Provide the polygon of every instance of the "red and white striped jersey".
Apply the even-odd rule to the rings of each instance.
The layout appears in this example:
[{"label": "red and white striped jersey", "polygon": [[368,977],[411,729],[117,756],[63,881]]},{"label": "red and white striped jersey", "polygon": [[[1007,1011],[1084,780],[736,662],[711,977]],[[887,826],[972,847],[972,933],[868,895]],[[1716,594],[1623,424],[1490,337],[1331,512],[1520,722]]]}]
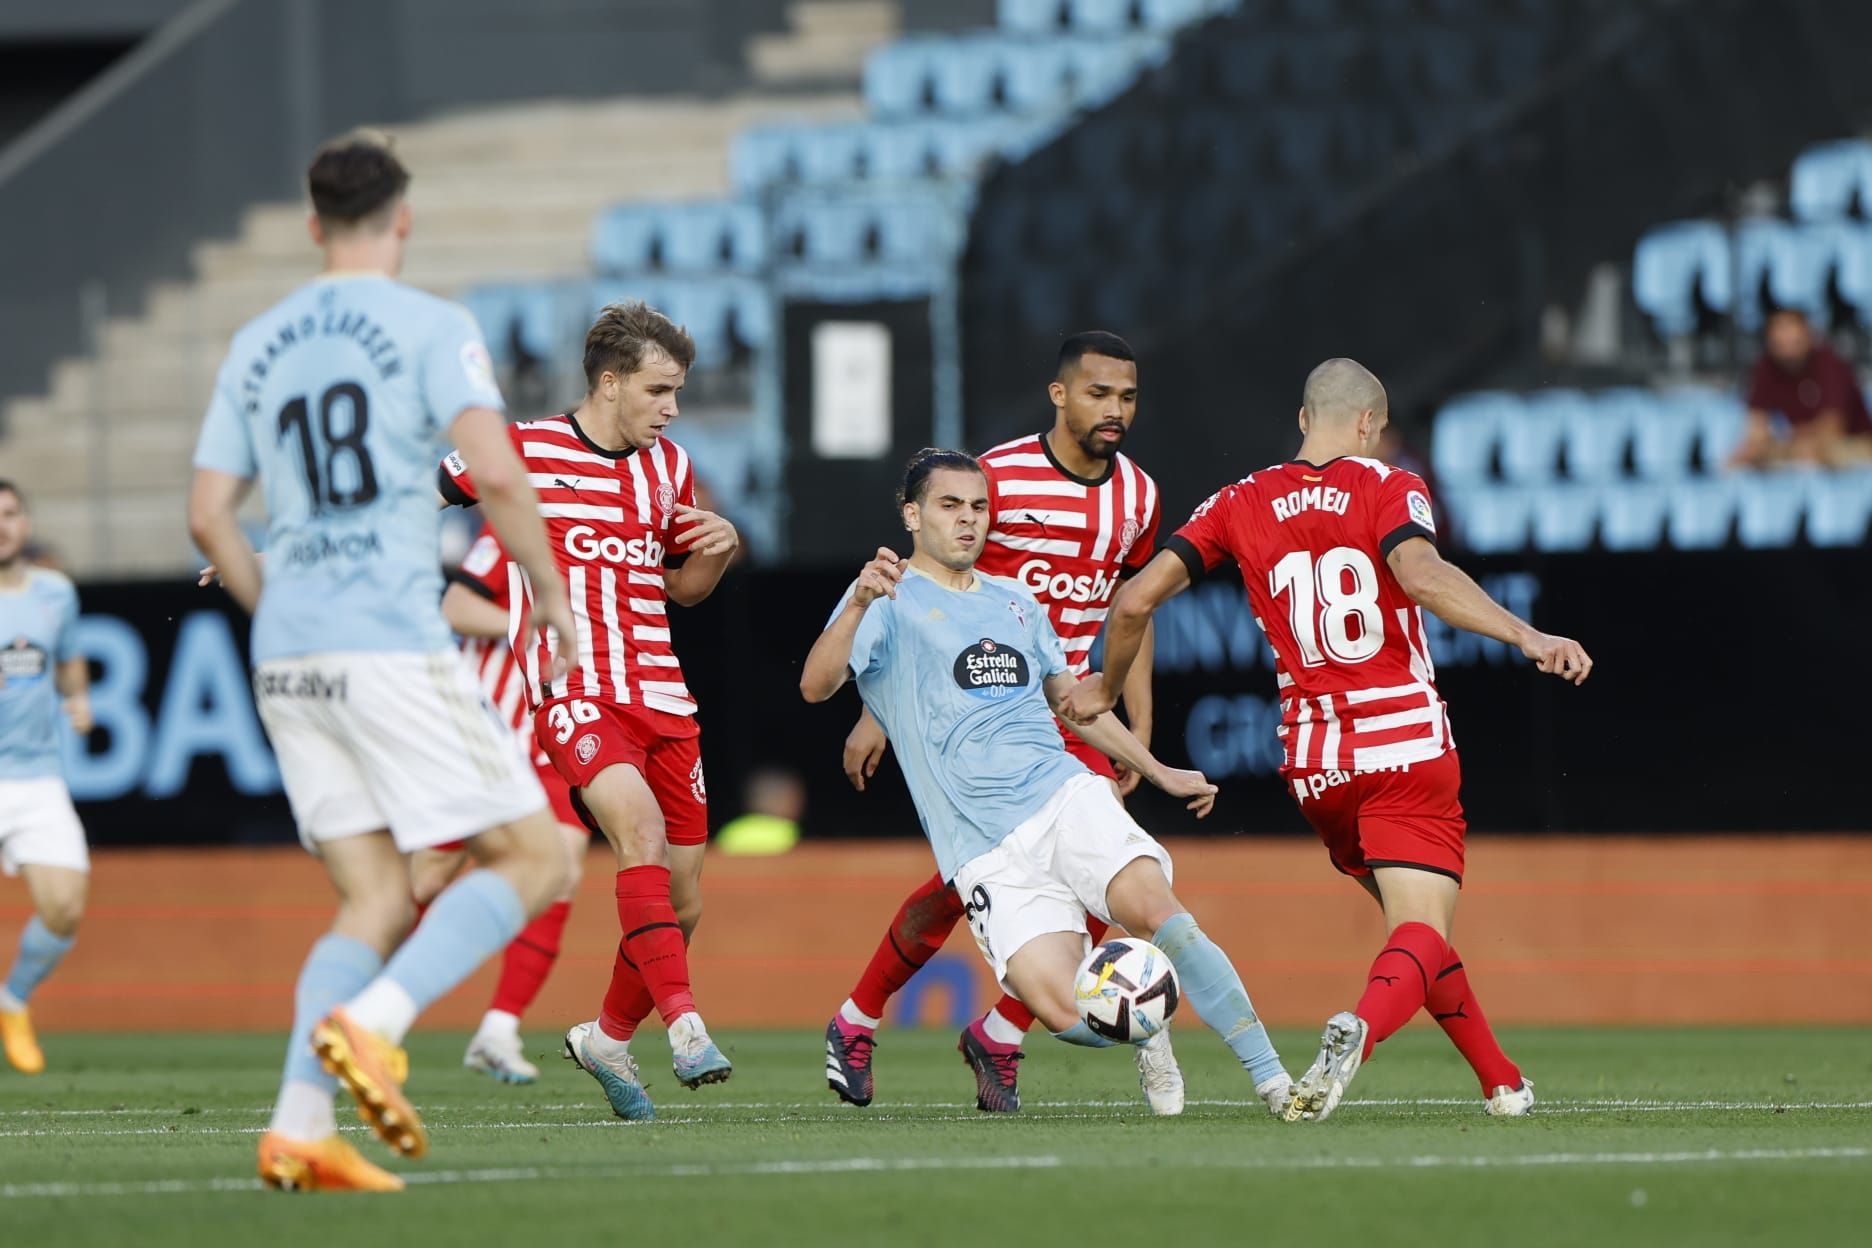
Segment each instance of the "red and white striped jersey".
[{"label": "red and white striped jersey", "polygon": [[1062,642],[1073,675],[1085,677],[1091,649],[1121,579],[1144,566],[1153,555],[1159,521],[1158,492],[1155,482],[1128,457],[1117,453],[1102,481],[1074,476],[1058,463],[1041,434],[998,445],[980,457],[989,482],[991,525],[977,566],[981,572],[1018,581],[1044,606]]},{"label": "red and white striped jersey", "polygon": [[[683,557],[668,549],[677,506],[695,506],[695,483],[688,454],[666,437],[643,450],[611,451],[598,447],[567,414],[511,426],[510,433],[535,489],[557,565],[565,577],[577,633],[573,664],[566,676],[547,684],[554,653],[547,638],[523,646],[529,700],[536,706],[554,698],[570,696],[625,705],[637,704],[671,714],[694,715],[697,709],[671,644],[663,570]],[[478,500],[473,483],[458,454],[446,457],[439,483],[445,498],[465,506]],[[511,565],[521,609],[512,611],[514,637],[535,637],[527,618],[532,595],[517,565]]]},{"label": "red and white striped jersey", "polygon": [[[465,637],[460,642],[462,653],[486,697],[513,731],[522,754],[541,766],[547,761],[535,738],[534,717],[515,650],[506,637]],[[448,581],[461,584],[510,614],[510,558],[491,529],[477,537],[459,568],[448,574]]]},{"label": "red and white striped jersey", "polygon": [[1417,475],[1371,459],[1344,456],[1319,467],[1297,461],[1266,468],[1212,495],[1165,544],[1185,560],[1194,579],[1228,559],[1240,565],[1254,616],[1273,646],[1283,713],[1284,771],[1385,769],[1435,759],[1453,747],[1447,711],[1438,693],[1420,609],[1402,589],[1386,560],[1397,544],[1417,536],[1434,540],[1435,527],[1428,489]]}]

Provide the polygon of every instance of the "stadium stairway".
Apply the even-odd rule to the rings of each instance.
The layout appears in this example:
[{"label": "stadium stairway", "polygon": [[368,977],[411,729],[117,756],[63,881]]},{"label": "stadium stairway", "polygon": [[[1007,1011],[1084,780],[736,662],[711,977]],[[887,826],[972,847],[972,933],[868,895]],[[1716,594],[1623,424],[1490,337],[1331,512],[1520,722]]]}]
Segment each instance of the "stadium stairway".
[{"label": "stadium stairway", "polygon": [[[451,298],[487,281],[538,281],[588,273],[592,220],[620,200],[716,197],[730,191],[729,152],[735,135],[776,115],[803,121],[841,122],[860,115],[859,76],[865,51],[896,32],[898,5],[877,0],[817,0],[792,6],[793,33],[764,37],[750,52],[757,85],[746,93],[715,100],[627,98],[596,102],[549,101],[473,110],[395,128],[396,146],[414,174],[410,196],[417,222],[404,279]],[[91,353],[56,363],[47,395],[0,400],[0,475],[18,480],[31,494],[40,539],[64,568],[87,577],[169,575],[195,566],[183,506],[195,434],[230,333],[308,276],[317,258],[306,236],[303,204],[254,205],[235,239],[204,241],[193,252],[194,279],[152,289],[143,315],[102,321]]]}]

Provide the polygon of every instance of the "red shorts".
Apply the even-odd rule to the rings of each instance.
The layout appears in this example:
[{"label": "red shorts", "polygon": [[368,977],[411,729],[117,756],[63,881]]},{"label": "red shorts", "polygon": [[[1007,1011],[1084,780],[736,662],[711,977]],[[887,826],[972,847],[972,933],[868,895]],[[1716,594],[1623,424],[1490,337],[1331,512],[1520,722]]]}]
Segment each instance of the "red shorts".
[{"label": "red shorts", "polygon": [[[535,756],[534,763],[536,773],[547,797],[549,806],[555,818],[559,823],[577,827],[581,825],[581,819],[574,808],[570,788],[543,757]],[[436,850],[442,852],[459,852],[466,847],[467,841],[454,841],[435,846]]]},{"label": "red shorts", "polygon": [[[635,768],[644,777],[663,815],[669,844],[698,845],[706,843],[708,833],[706,788],[699,747],[699,727],[694,718],[638,707],[574,698],[558,698],[539,708],[535,720],[539,743],[560,776],[575,790],[585,787],[609,766],[626,765]],[[573,807],[584,814],[583,803],[574,792]],[[594,827],[592,819],[584,818],[585,826]]]},{"label": "red shorts", "polygon": [[1113,763],[1106,755],[1079,737],[1062,722],[1059,726],[1067,753],[1080,761],[1095,774],[1115,781],[1117,777]]},{"label": "red shorts", "polygon": [[1466,822],[1459,798],[1460,762],[1453,749],[1438,758],[1390,770],[1355,772],[1309,770],[1284,772],[1302,812],[1327,848],[1334,866],[1346,875],[1367,876],[1373,867],[1412,867],[1462,879]]}]

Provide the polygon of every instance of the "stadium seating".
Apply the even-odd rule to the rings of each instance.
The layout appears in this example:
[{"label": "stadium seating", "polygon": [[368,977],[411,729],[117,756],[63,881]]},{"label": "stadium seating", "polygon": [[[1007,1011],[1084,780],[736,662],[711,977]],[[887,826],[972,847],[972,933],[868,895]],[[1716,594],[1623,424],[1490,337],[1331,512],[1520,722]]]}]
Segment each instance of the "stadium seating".
[{"label": "stadium seating", "polygon": [[1458,540],[1469,549],[1483,554],[1519,552],[1526,547],[1529,533],[1531,502],[1529,492],[1484,484],[1445,488],[1443,500],[1455,519]]},{"label": "stadium seating", "polygon": [[1831,221],[1846,216],[1856,202],[1861,214],[1872,215],[1872,142],[1855,139],[1819,145],[1805,150],[1793,163],[1790,174],[1790,207],[1796,219],[1813,222]]},{"label": "stadium seating", "polygon": [[1624,481],[1601,487],[1599,498],[1601,544],[1610,551],[1647,551],[1657,548],[1665,538],[1665,524],[1669,503],[1669,487],[1651,482]]},{"label": "stadium seating", "polygon": [[1740,480],[1731,476],[1681,479],[1670,487],[1667,509],[1667,532],[1670,545],[1680,550],[1716,549],[1726,544],[1732,532]]},{"label": "stadium seating", "polygon": [[1730,309],[1733,297],[1732,256],[1727,232],[1717,222],[1693,221],[1657,227],[1640,238],[1633,259],[1633,296],[1639,307],[1651,317],[1661,335],[1674,338],[1689,334],[1697,328],[1697,299],[1717,312]]},{"label": "stadium seating", "polygon": [[1806,534],[1808,541],[1817,546],[1855,547],[1868,539],[1868,524],[1872,522],[1872,469],[1860,469],[1855,471],[1820,474],[1810,482],[1807,495]]},{"label": "stadium seating", "polygon": [[1503,423],[1520,410],[1520,401],[1510,394],[1479,393],[1460,397],[1448,404],[1439,412],[1433,429],[1431,455],[1433,470],[1440,484],[1455,485],[1485,480],[1491,472]]}]

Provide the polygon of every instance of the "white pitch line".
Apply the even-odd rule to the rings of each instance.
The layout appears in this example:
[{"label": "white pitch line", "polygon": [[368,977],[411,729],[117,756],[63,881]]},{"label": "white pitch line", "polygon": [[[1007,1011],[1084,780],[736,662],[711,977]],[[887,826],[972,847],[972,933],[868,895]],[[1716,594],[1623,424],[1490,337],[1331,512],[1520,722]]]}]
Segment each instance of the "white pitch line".
[{"label": "white pitch line", "polygon": [[[642,1167],[521,1167],[512,1169],[416,1172],[403,1176],[412,1185],[437,1186],[470,1183],[587,1179],[709,1178],[965,1170],[1103,1168],[1109,1166],[1109,1157],[1070,1162],[1054,1155],[941,1159],[917,1158],[856,1158],[745,1163],[697,1163]],[[1534,1168],[1584,1166],[1683,1165],[1830,1160],[1864,1160],[1872,1156],[1872,1147],[1825,1148],[1470,1155],[1422,1155],[1407,1157],[1344,1156],[1307,1158],[1216,1159],[1192,1164],[1196,1168],[1273,1170]],[[103,1183],[29,1183],[0,1185],[0,1199],[83,1198],[261,1191],[256,1179],[215,1178]]]},{"label": "white pitch line", "polygon": [[[1795,1110],[1872,1110],[1872,1100],[1648,1100],[1644,1098],[1557,1098],[1538,1102],[1534,1113],[1610,1113],[1621,1110],[1655,1113],[1691,1110],[1714,1110],[1729,1113],[1778,1113]],[[883,1117],[878,1113],[821,1100],[698,1100],[680,1105],[681,1113],[737,1113],[748,1110],[805,1111],[828,1117]],[[266,1105],[248,1109],[218,1108],[183,1113],[175,1108],[115,1108],[111,1110],[0,1110],[0,1119],[59,1119],[63,1117],[220,1117],[224,1114],[263,1120],[271,1110]],[[457,1114],[480,1110],[531,1111],[535,1113],[572,1113],[592,1110],[597,1101],[560,1104],[530,1104],[504,1101],[446,1105],[426,1116],[432,1124],[458,1126],[476,1126],[451,1121]],[[1379,1096],[1343,1102],[1346,1108],[1419,1108],[1423,1110],[1482,1108],[1481,1096]],[[1136,1100],[1029,1100],[1032,1110],[1128,1110],[1141,1104]],[[973,1100],[929,1100],[901,1104],[894,1109],[901,1115],[919,1110],[974,1110]],[[1261,1100],[1227,1100],[1223,1098],[1191,1098],[1187,1104],[1217,1108],[1262,1108]],[[551,1126],[550,1120],[521,1125]],[[4,1136],[31,1132],[0,1132]],[[183,1128],[175,1134],[190,1134]]]}]

